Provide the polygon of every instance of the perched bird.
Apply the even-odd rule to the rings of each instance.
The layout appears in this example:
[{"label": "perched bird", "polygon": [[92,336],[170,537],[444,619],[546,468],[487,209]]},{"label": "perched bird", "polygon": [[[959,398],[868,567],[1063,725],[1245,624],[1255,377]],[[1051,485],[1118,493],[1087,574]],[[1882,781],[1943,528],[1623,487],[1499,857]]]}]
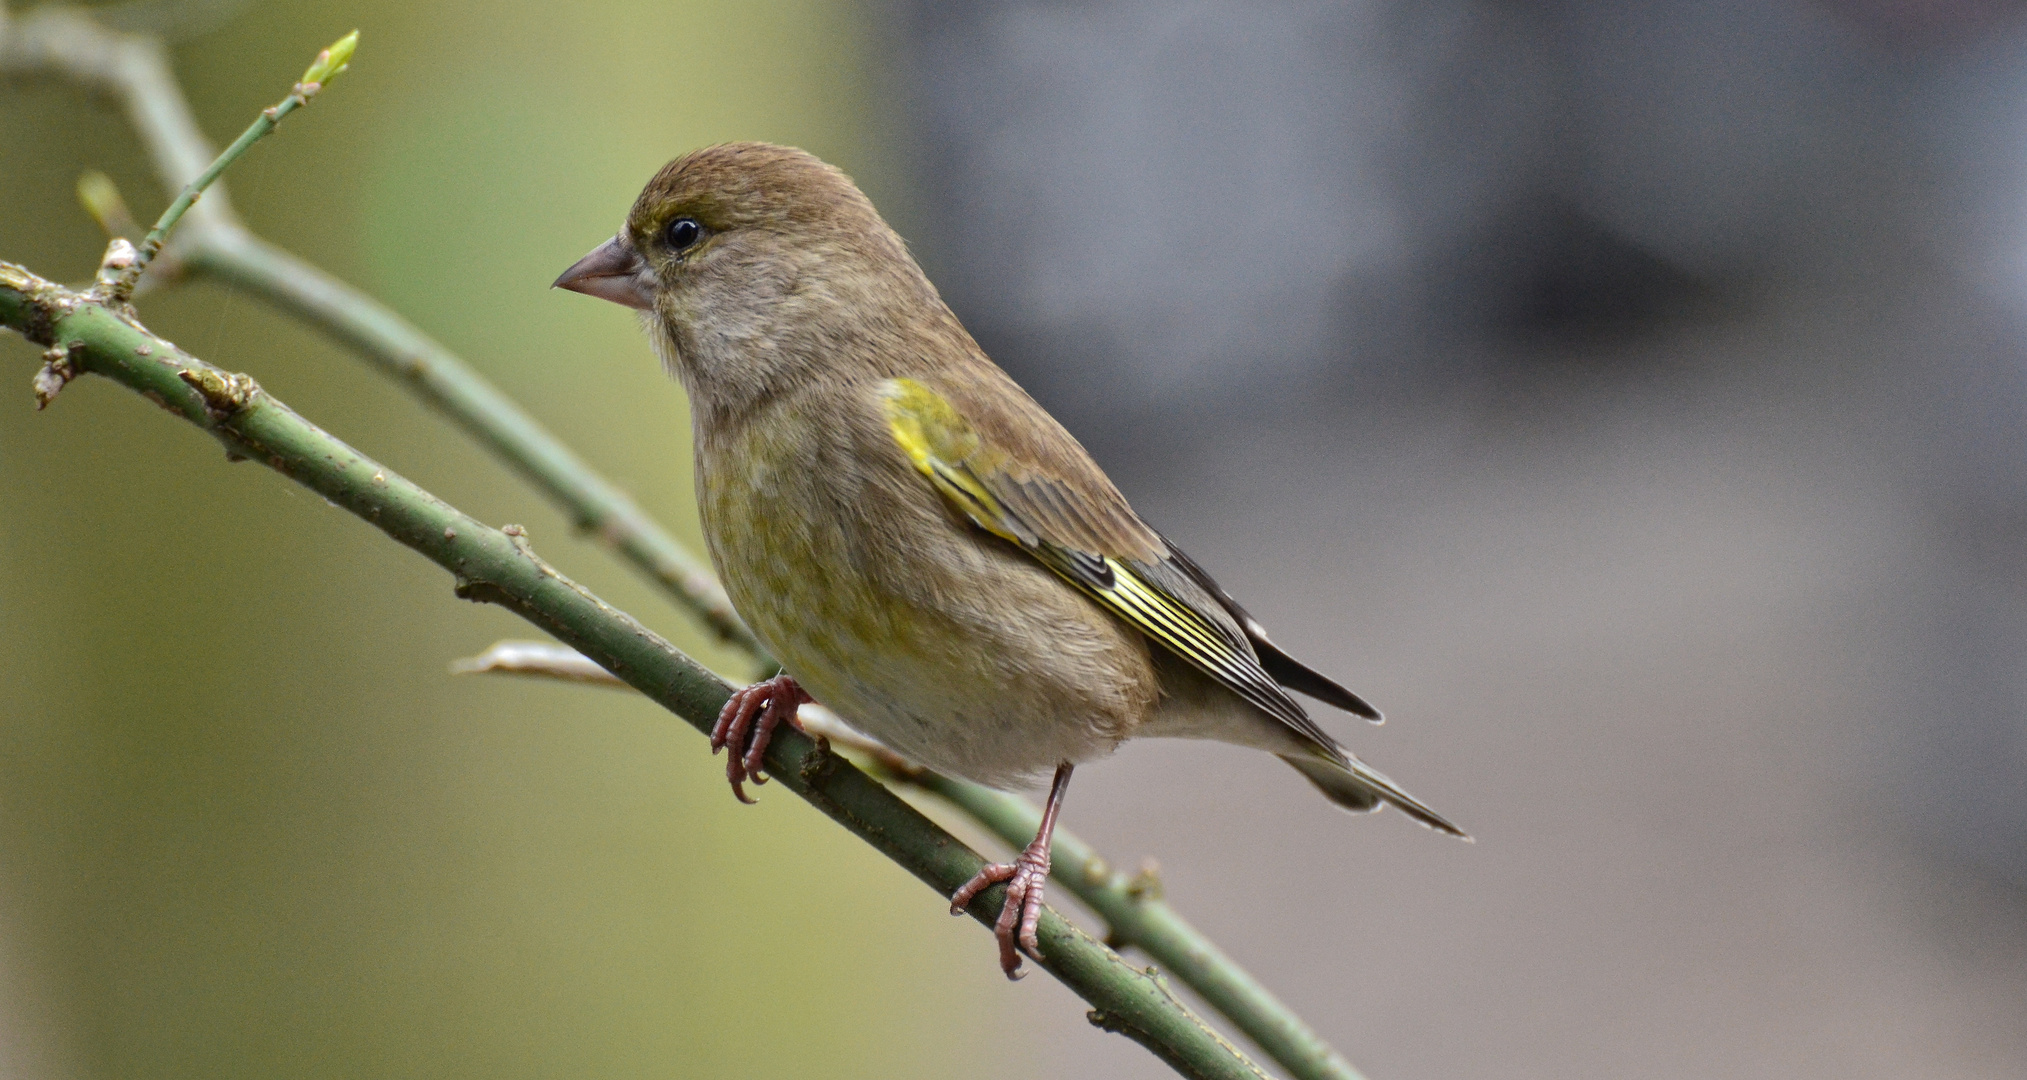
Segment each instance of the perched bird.
[{"label": "perched bird", "polygon": [[1139,517],[1076,440],[987,357],[945,304],[899,238],[845,173],[798,149],[738,142],[701,149],[668,163],[642,191],[621,231],[558,277],[556,286],[633,307],[691,401],[698,496],[708,550],[735,607],[784,672],[734,694],[712,733],[713,751],[729,747],[728,777],[742,801],[773,730],[813,700],[911,760],[994,787],[1022,787],[1053,773],[1042,829],[1014,863],[990,865],[953,896],[953,913],[994,882],[1010,882],[996,929],[1003,971],[1015,978],[1023,951],[1034,957],[1052,832],[1074,764],[1106,755],[1128,737],[1209,738],[1278,754],[1343,808],[1366,812],[1391,803],[1425,826],[1468,840],[1461,830],[1342,748],[1305,713],[1291,689],[1377,722],[1380,714],[1358,696],[1292,658],[1192,560]]}]

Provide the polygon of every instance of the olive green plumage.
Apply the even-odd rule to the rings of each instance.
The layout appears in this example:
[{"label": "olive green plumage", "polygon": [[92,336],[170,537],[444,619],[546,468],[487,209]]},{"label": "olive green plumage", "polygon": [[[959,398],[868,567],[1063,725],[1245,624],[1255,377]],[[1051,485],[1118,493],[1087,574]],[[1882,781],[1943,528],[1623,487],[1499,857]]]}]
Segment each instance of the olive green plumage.
[{"label": "olive green plumage", "polygon": [[844,173],[799,150],[747,142],[706,148],[672,162],[643,191],[616,240],[598,253],[595,283],[571,286],[635,307],[692,402],[697,487],[709,551],[742,618],[803,688],[850,723],[921,763],[998,787],[1032,784],[1060,763],[1092,760],[1133,736],[1207,737],[1280,754],[1341,806],[1365,811],[1390,802],[1424,824],[1461,837],[1464,833],[1345,751],[1312,721],[1284,685],[1376,721],[1378,713],[1349,691],[1287,656],[1201,569],[1137,516],[1076,440],[985,356],[929,283],[901,241]]}]

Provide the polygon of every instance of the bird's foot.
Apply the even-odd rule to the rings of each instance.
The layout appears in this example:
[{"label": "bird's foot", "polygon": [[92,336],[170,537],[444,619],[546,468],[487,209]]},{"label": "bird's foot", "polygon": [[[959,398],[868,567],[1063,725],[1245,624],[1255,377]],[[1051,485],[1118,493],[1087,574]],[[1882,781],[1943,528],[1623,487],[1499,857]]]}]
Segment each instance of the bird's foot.
[{"label": "bird's foot", "polygon": [[993,928],[999,947],[1002,970],[1010,980],[1022,978],[1021,953],[1040,961],[1037,927],[1044,903],[1044,887],[1052,865],[1045,833],[1026,848],[1014,863],[987,864],[952,896],[951,911],[952,915],[962,915],[977,894],[994,884],[1006,881],[1008,885],[1002,910]]},{"label": "bird's foot", "polygon": [[711,746],[713,754],[730,747],[726,774],[736,797],[744,803],[754,803],[743,791],[743,783],[750,779],[757,785],[767,782],[763,774],[764,754],[776,728],[784,721],[801,731],[797,716],[799,705],[815,701],[790,676],[783,674],[756,683],[734,692],[725,704],[711,732]]}]

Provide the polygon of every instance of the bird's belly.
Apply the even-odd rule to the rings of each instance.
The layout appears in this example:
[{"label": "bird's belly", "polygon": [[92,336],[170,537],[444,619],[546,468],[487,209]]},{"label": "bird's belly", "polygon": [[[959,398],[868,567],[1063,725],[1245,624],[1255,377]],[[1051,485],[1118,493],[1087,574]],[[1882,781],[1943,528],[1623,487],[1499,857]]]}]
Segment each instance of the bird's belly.
[{"label": "bird's belly", "polygon": [[944,772],[1003,789],[1039,786],[1060,762],[1086,762],[1109,753],[1119,741],[1098,716],[1065,707],[1067,696],[1039,686],[1045,675],[1025,685],[1001,681],[990,665],[922,664],[913,657],[880,653],[877,643],[868,643],[851,665],[833,667],[823,658],[784,664],[791,670],[809,672],[797,677],[814,696],[852,724],[910,760]]},{"label": "bird's belly", "polygon": [[718,473],[704,497],[707,540],[733,603],[758,637],[807,692],[850,724],[916,762],[996,787],[1023,787],[1044,780],[1059,762],[1083,762],[1107,753],[1152,713],[1159,692],[1145,642],[1027,556],[954,521],[918,475],[898,477],[921,490],[867,482],[852,491],[810,484],[817,461],[779,470],[749,458],[742,468]]},{"label": "bird's belly", "polygon": [[921,598],[889,589],[881,578],[837,569],[835,560],[812,558],[794,588],[733,591],[734,601],[771,652],[811,695],[855,727],[918,763],[996,787],[1023,787],[1042,782],[1060,761],[1081,762],[1106,754],[1151,711],[1151,693],[1137,694],[1147,662],[1145,645],[1121,633],[1091,634],[1081,618],[1082,598],[1018,565],[970,582],[991,587],[988,593],[1022,601],[1021,610],[981,614],[959,605],[922,604]]}]

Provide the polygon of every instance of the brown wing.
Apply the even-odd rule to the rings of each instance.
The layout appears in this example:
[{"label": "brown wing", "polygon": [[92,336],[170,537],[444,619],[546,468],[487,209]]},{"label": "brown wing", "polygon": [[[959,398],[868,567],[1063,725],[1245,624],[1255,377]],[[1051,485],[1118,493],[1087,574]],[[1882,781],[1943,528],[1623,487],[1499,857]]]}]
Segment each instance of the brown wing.
[{"label": "brown wing", "polygon": [[[980,527],[1015,544],[1142,633],[1315,744],[1334,761],[1345,761],[1343,752],[1264,667],[1246,617],[1203,572],[1141,520],[1074,439],[1006,377],[993,368],[983,389],[904,379],[889,380],[882,389],[890,426],[898,443],[951,504]],[[1269,644],[1269,656],[1308,672]],[[1362,716],[1372,709],[1338,687],[1340,696],[1359,703]]]}]

